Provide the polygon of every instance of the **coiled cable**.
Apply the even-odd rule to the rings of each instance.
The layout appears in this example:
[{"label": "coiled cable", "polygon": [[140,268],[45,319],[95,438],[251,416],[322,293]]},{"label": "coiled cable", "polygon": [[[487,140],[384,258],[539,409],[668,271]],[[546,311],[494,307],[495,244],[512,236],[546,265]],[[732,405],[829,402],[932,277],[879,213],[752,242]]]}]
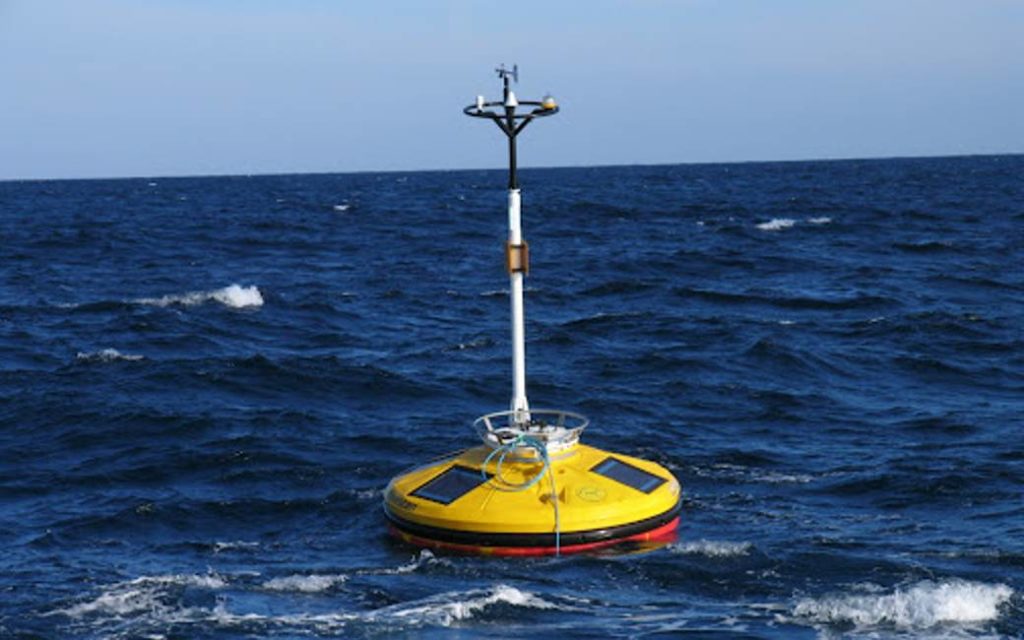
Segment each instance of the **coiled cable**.
[{"label": "coiled cable", "polygon": [[[555,478],[545,443],[535,438],[520,433],[513,439],[500,445],[492,450],[485,459],[481,468],[481,475],[485,480],[489,480],[486,470],[491,461],[497,456],[494,478],[514,492],[526,491],[538,483],[546,473],[549,478],[551,489],[551,498],[554,509],[555,525],[555,555],[560,557],[560,516]],[[502,473],[503,464],[508,455],[521,447],[527,447],[536,451],[543,464],[539,472],[529,479],[520,483],[514,483],[507,480]]]}]

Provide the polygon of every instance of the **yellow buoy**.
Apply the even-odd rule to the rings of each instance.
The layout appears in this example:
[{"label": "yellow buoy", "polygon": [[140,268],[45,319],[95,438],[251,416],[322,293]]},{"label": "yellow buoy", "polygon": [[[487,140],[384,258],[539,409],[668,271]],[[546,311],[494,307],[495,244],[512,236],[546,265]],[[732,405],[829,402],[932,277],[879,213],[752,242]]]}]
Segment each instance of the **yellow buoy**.
[{"label": "yellow buoy", "polygon": [[[525,354],[524,279],[529,269],[528,246],[522,235],[515,146],[517,136],[532,119],[558,114],[558,106],[550,95],[539,101],[517,101],[509,86],[510,79],[518,80],[518,69],[501,67],[497,71],[504,84],[503,100],[489,102],[480,97],[463,111],[466,115],[493,120],[509,140],[508,238],[505,244],[505,264],[509,277],[512,336],[512,397],[509,410],[485,415],[473,423],[484,444],[405,473],[389,482],[383,507],[393,533],[411,544],[457,551],[501,555],[539,555],[589,551],[625,542],[658,543],[673,539],[679,520],[681,486],[671,473],[656,463],[583,445],[578,441],[589,421],[574,412],[531,409],[526,396]],[[540,106],[530,112],[517,112],[521,105]]]},{"label": "yellow buoy", "polygon": [[529,424],[494,428],[494,423],[517,417],[513,411],[491,414],[476,421],[485,444],[400,475],[389,484],[385,496],[385,512],[395,533],[408,542],[422,546],[497,555],[535,555],[589,551],[625,542],[658,542],[672,539],[678,522],[681,486],[671,473],[656,463],[583,445],[578,441],[587,420],[580,415],[564,411],[532,410]]}]

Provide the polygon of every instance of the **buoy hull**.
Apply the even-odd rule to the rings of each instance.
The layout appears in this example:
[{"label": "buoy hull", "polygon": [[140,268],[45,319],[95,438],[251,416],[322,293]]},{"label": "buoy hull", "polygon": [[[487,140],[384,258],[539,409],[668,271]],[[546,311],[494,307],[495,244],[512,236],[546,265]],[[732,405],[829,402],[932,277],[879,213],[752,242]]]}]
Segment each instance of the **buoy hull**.
[{"label": "buoy hull", "polygon": [[[394,535],[409,544],[461,553],[509,556],[531,556],[591,552],[626,543],[643,545],[670,542],[679,523],[680,485],[672,474],[656,463],[579,444],[550,462],[550,468],[530,458],[507,462],[500,470],[489,455],[489,447],[478,447],[398,476],[388,485],[383,508]],[[517,489],[539,474],[544,474],[525,489]]]}]

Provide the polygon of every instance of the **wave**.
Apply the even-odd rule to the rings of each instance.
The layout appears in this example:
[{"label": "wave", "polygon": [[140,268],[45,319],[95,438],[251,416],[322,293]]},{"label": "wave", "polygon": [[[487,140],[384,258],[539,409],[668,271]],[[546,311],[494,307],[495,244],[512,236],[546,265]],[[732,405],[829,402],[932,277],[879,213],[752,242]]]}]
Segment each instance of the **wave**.
[{"label": "wave", "polygon": [[[116,631],[131,637],[139,637],[164,628],[169,624],[206,627],[212,624],[225,629],[295,631],[340,633],[354,625],[374,627],[392,634],[398,628],[413,628],[427,626],[448,627],[458,622],[479,618],[502,608],[578,611],[578,607],[547,600],[536,594],[503,583],[486,588],[441,593],[368,611],[317,613],[298,612],[273,614],[230,612],[226,603],[218,600],[213,606],[205,606],[200,602],[209,602],[209,593],[206,600],[184,597],[183,590],[189,588],[213,591],[227,587],[229,583],[217,576],[168,576],[146,577],[110,586],[93,600],[45,614],[49,616],[60,615],[70,618],[78,630],[87,626],[93,631]],[[321,591],[321,581],[334,580],[331,586],[343,581],[339,576],[291,576],[263,583],[262,587],[271,591],[301,591],[312,594]],[[245,580],[230,584],[232,589],[246,587]]]},{"label": "wave", "polygon": [[95,615],[110,615],[118,617],[145,612],[168,611],[173,605],[167,602],[169,592],[182,590],[189,587],[210,590],[223,589],[228,583],[219,575],[210,573],[206,575],[186,574],[143,576],[130,581],[118,583],[110,586],[94,599],[63,609],[55,610],[49,615],[60,614],[75,619]]},{"label": "wave", "polygon": [[467,592],[451,592],[432,596],[415,603],[401,603],[371,613],[369,617],[376,620],[402,621],[415,626],[427,625],[448,626],[455,622],[471,618],[491,607],[504,604],[516,607],[540,609],[560,609],[564,607],[544,599],[532,593],[504,584],[499,584],[491,588],[474,590]]},{"label": "wave", "polygon": [[444,348],[444,351],[461,351],[492,347],[496,343],[490,338],[485,336],[481,336],[465,342],[461,342],[454,346],[449,346]]},{"label": "wave", "polygon": [[[480,297],[507,297],[510,293],[509,289],[505,288],[506,289],[490,289],[482,291],[477,294]],[[538,287],[524,286],[524,292],[528,294],[541,292]]]},{"label": "wave", "polygon": [[253,550],[260,547],[260,543],[256,542],[237,541],[229,542],[218,542],[220,541],[214,543],[212,549],[214,554],[216,554],[227,551],[246,550]]},{"label": "wave", "polygon": [[650,312],[640,311],[625,311],[616,313],[598,312],[590,315],[564,320],[558,323],[559,327],[576,329],[580,329],[595,326],[614,325],[638,319],[645,319],[653,317]]},{"label": "wave", "polygon": [[320,593],[328,590],[347,581],[349,576],[342,574],[328,574],[326,575],[293,575],[271,579],[263,583],[263,588],[273,591],[292,591],[306,593]]},{"label": "wave", "polygon": [[748,542],[738,542],[699,540],[690,542],[670,544],[667,548],[671,553],[687,555],[701,555],[714,558],[744,556],[748,555],[753,548],[752,544]]},{"label": "wave", "polygon": [[372,573],[378,575],[398,575],[412,573],[425,566],[441,562],[429,549],[422,549],[417,556],[407,563],[394,568],[374,570]]},{"label": "wave", "polygon": [[761,230],[766,231],[778,231],[790,228],[796,225],[796,221],[789,218],[774,218],[767,222],[757,224],[756,227]]},{"label": "wave", "polygon": [[808,484],[815,481],[815,476],[803,473],[785,473],[728,463],[717,463],[709,466],[694,466],[689,468],[689,472],[699,477],[745,484],[767,484],[771,485],[800,484]]},{"label": "wave", "polygon": [[[286,592],[319,593],[328,591],[348,581],[351,576],[347,574],[337,573],[328,574],[295,574],[273,578],[262,583],[262,588],[271,591]],[[423,567],[441,562],[431,551],[424,549],[407,563],[393,568],[370,569],[357,571],[355,575],[399,575],[412,573]],[[256,543],[234,543],[247,545]]]},{"label": "wave", "polygon": [[799,601],[792,609],[793,621],[829,625],[852,625],[862,631],[888,628],[906,631],[923,630],[946,624],[969,625],[993,621],[999,616],[1001,606],[1009,601],[1014,592],[1009,586],[1002,584],[988,584],[955,579],[941,582],[923,581],[907,588],[898,588],[890,594],[869,593],[828,596],[816,599],[810,598]]},{"label": "wave", "polygon": [[894,248],[907,253],[932,253],[948,251],[955,248],[951,241],[947,241],[927,240],[928,241],[908,242],[896,242],[891,245]]},{"label": "wave", "polygon": [[257,286],[250,286],[244,287],[236,284],[232,284],[225,288],[203,292],[193,292],[176,295],[168,295],[158,298],[144,298],[133,301],[140,304],[164,307],[176,305],[187,306],[194,306],[210,301],[215,301],[232,308],[261,307],[264,303],[264,299]]},{"label": "wave", "polygon": [[883,296],[856,292],[847,295],[823,297],[797,296],[781,292],[775,294],[770,292],[725,290],[675,286],[671,291],[674,295],[685,298],[695,297],[715,303],[730,304],[744,304],[765,305],[792,310],[855,310],[890,306],[900,303],[896,299]]},{"label": "wave", "polygon": [[589,296],[616,296],[646,291],[652,289],[654,285],[650,283],[639,280],[617,280],[617,279],[601,283],[586,289],[580,295]]},{"label": "wave", "polygon": [[123,354],[117,350],[112,348],[108,348],[97,352],[78,352],[76,356],[76,360],[86,362],[102,362],[104,363],[118,361],[138,361],[144,359],[144,356],[135,354]]}]

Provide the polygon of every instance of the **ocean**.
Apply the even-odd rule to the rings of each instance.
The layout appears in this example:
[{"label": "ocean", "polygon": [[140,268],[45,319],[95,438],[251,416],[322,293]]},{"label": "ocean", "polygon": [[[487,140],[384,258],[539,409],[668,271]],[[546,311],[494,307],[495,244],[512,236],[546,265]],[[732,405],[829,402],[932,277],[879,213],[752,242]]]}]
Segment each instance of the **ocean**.
[{"label": "ocean", "polygon": [[410,548],[389,536],[380,503],[388,480],[410,467],[476,443],[472,419],[507,407],[511,391],[507,278],[502,255],[506,227],[504,171],[474,171],[0,182],[0,638],[519,638],[1022,638],[1024,627],[1024,155],[975,157],[521,170],[524,230],[532,255],[526,293],[528,391],[532,405],[579,411],[591,419],[584,442],[659,462],[677,475],[684,489],[678,541],[652,551],[526,560],[459,556]]}]

